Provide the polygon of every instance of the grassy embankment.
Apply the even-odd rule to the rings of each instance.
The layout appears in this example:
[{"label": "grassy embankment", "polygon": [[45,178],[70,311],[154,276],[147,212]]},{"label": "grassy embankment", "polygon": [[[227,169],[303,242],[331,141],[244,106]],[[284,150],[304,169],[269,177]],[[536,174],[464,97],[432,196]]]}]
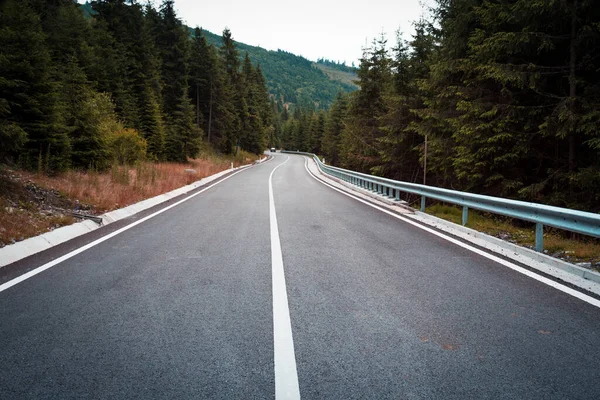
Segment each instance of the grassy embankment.
[{"label": "grassy embankment", "polygon": [[[600,240],[577,235],[572,235],[566,232],[551,228],[545,226],[544,241],[544,248],[548,254],[557,257],[576,263],[584,262],[590,263],[592,268],[597,269],[600,262]],[[467,227],[523,246],[533,248],[535,241],[534,224],[527,223],[522,221],[512,221],[511,219],[495,215],[469,210],[469,216]],[[462,209],[458,207],[444,204],[436,204],[426,208],[426,213],[461,225],[462,215]]]},{"label": "grassy embankment", "polygon": [[259,158],[255,155],[241,152],[235,157],[229,157],[212,154],[206,154],[187,163],[157,163],[145,162],[132,166],[114,166],[108,171],[100,172],[72,170],[56,176],[51,176],[6,168],[0,168],[0,247],[76,222],[69,212],[76,211],[92,215],[96,215],[127,206],[148,198],[173,190],[229,168],[232,162],[237,166],[250,163]]}]

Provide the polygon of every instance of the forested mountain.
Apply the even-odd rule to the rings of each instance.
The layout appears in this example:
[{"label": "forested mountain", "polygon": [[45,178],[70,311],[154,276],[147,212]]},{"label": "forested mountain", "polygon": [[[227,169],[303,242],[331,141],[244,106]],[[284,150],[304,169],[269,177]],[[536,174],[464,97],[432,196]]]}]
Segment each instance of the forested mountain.
[{"label": "forested mountain", "polygon": [[[238,42],[235,42],[241,54],[247,53],[254,64],[260,65],[266,79],[269,93],[282,103],[292,103],[298,105],[307,106],[311,105],[317,108],[327,109],[333,102],[339,91],[350,93],[358,88],[351,80],[356,78],[356,69],[345,65],[332,63],[327,60],[321,60],[315,63],[304,58],[282,50],[272,51]],[[208,41],[218,47],[222,45],[222,37],[206,31],[202,31]],[[323,71],[322,66],[326,66],[333,71],[341,71],[340,75],[334,76]]]},{"label": "forested mountain", "polygon": [[547,0],[438,0],[430,19],[423,19],[415,24],[416,32],[411,41],[398,40],[390,54],[385,36],[375,40],[364,52],[358,71],[359,91],[338,98],[325,118],[324,129],[314,122],[320,117],[311,110],[286,117],[281,136],[285,147],[319,152],[329,161],[344,167],[411,182],[423,182],[424,141],[428,139],[427,184],[600,212],[600,9],[594,0],[551,1]]}]

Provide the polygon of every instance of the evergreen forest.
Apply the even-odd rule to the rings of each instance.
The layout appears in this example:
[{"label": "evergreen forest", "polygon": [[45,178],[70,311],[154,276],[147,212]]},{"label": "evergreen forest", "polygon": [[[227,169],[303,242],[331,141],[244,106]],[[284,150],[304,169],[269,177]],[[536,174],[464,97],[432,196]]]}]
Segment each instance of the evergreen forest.
[{"label": "evergreen forest", "polygon": [[131,163],[141,159],[164,161],[185,161],[196,156],[203,148],[210,147],[224,154],[234,153],[239,149],[258,154],[263,152],[273,135],[272,111],[265,79],[260,65],[253,63],[247,54],[240,53],[229,30],[224,29],[219,48],[210,43],[199,27],[190,32],[176,15],[173,0],[163,0],[159,8],[129,0],[97,0],[82,7],[73,0],[5,0],[0,7],[0,160],[53,175],[71,168],[102,170],[116,162]]},{"label": "evergreen forest", "polygon": [[[591,0],[437,0],[415,25],[411,39],[379,37],[364,49],[358,68],[322,58],[315,63],[282,50],[274,52],[236,42],[228,28],[219,36],[184,25],[174,11],[173,0],[165,0],[157,7],[132,0],[98,0],[82,6],[71,0],[4,0],[0,6],[0,161],[51,174],[71,168],[103,169],[115,162],[128,163],[140,158],[163,161],[185,161],[207,148],[229,155],[240,149],[258,154],[270,146],[316,153],[330,164],[400,180],[591,211],[600,212],[600,8]],[[355,86],[329,78],[322,69],[356,75]]]},{"label": "evergreen forest", "polygon": [[[399,180],[466,191],[598,212],[600,208],[600,7],[593,0],[438,0],[427,17],[415,22],[415,33],[408,42],[399,36],[390,46],[386,37],[379,37],[363,50],[358,72],[359,90],[348,95],[340,94],[325,116],[320,110],[296,110],[293,115],[282,114],[281,144],[286,148],[316,152],[333,165]],[[424,175],[425,148],[427,152],[427,171]]]}]

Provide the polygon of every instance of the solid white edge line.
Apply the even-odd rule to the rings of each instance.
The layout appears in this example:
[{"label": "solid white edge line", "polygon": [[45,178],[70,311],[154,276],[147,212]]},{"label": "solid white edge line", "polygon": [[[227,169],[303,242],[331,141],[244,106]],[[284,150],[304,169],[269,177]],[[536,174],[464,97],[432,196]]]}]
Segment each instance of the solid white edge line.
[{"label": "solid white edge line", "polygon": [[292,332],[285,277],[274,199],[273,191],[272,178],[275,171],[289,160],[289,155],[286,160],[274,168],[269,177],[269,194],[270,228],[272,267],[272,285],[274,354],[275,400],[288,399],[300,399],[299,387]]},{"label": "solid white edge line", "polygon": [[305,168],[311,177],[321,183],[349,197],[398,219],[437,236],[466,249],[507,267],[536,280],[581,300],[596,307],[600,308],[600,300],[573,289],[548,278],[539,275],[525,268],[476,248],[470,245],[427,227],[373,204],[361,199],[331,185],[317,178],[308,168],[308,158],[304,156],[305,160]]},{"label": "solid white edge line", "polygon": [[1,292],[40,273],[93,247],[150,219],[198,195],[241,172],[248,170],[249,168],[245,167],[199,191],[179,201],[156,212],[102,237],[62,256],[52,261],[42,265],[1,285],[0,286],[0,292]]}]

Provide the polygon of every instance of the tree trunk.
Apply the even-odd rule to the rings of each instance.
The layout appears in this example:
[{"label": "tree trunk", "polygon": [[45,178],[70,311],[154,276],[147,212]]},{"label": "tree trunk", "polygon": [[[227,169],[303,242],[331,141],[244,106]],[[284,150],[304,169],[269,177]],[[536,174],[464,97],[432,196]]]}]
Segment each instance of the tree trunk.
[{"label": "tree trunk", "polygon": [[[570,54],[569,93],[569,102],[571,109],[571,113],[575,113],[576,89],[576,34],[577,10],[578,0],[574,0],[573,3],[571,15],[571,26],[570,49]],[[569,151],[568,160],[569,174],[573,173],[575,168],[575,146],[574,127],[571,127],[568,137],[568,141]]]}]

